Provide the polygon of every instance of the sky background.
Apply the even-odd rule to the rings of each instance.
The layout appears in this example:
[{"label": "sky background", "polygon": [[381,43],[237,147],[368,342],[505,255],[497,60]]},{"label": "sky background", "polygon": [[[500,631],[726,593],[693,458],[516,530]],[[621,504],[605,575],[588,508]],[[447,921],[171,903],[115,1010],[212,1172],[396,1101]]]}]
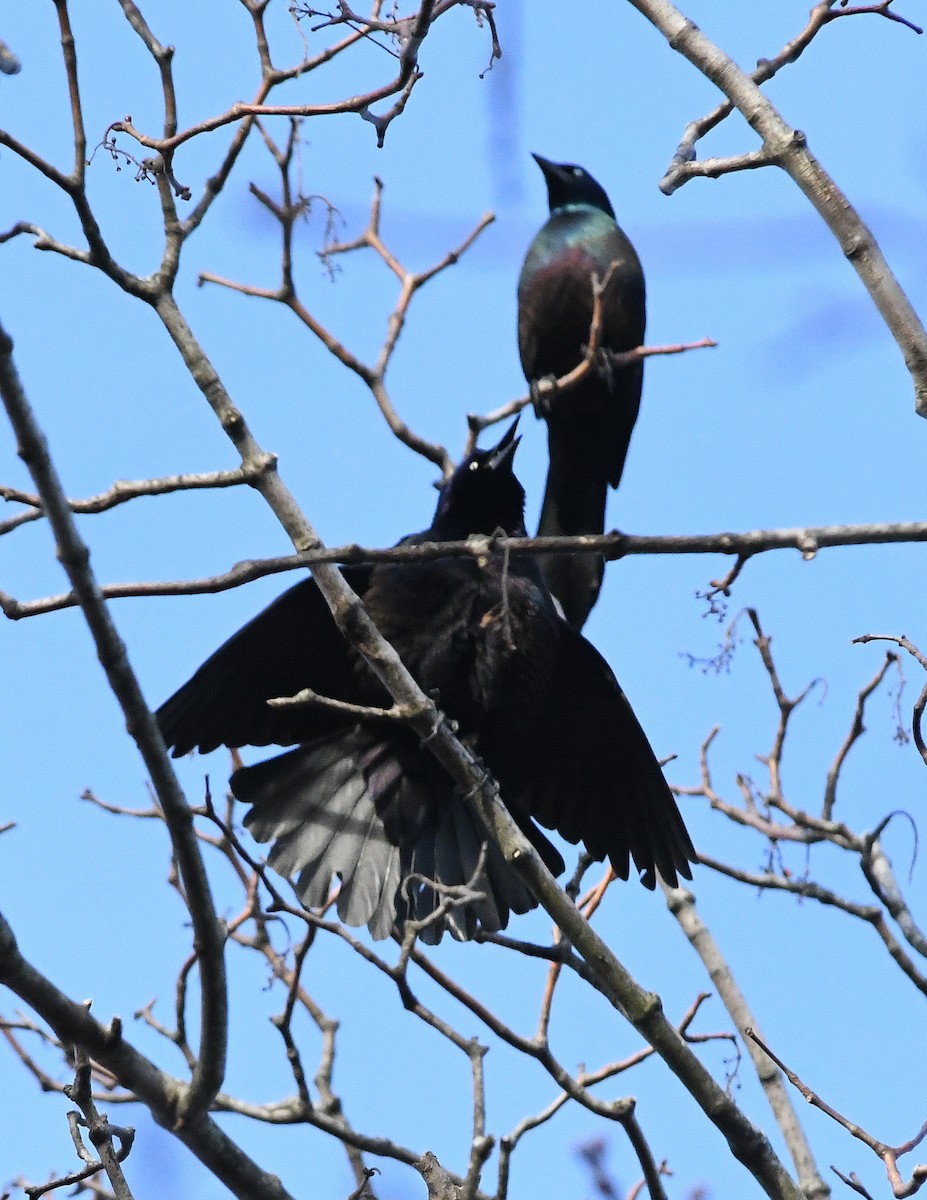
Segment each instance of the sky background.
[{"label": "sky background", "polygon": [[[712,109],[718,95],[628,4],[501,0],[496,11],[505,58],[487,73],[490,39],[465,9],[440,19],[421,52],[425,76],[378,151],[372,126],[349,114],[303,125],[303,187],[336,205],[347,237],[364,228],[376,173],[384,181],[382,236],[406,266],[421,271],[459,243],[488,208],[498,218],[466,256],[417,296],[387,381],[398,411],[415,430],[460,455],[467,411],[488,411],[524,391],[515,341],[515,286],[524,250],[546,215],[546,188],[529,152],[583,164],[605,187],[646,268],[650,344],[715,338],[718,348],[647,363],[643,406],[620,491],[609,498],[608,525],[637,533],[691,533],[922,518],[925,426],[900,354],[830,234],[791,181],[773,168],[689,184],[669,199],[656,188],[687,122]],[[0,903],[26,955],[103,1020],[121,1013],[133,1041],[170,1071],[183,1071],[178,1054],[130,1016],[154,995],[169,1019],[174,976],[190,945],[184,911],[164,883],[169,853],[163,828],[98,812],[78,799],[85,787],[112,804],[146,808],[145,772],[77,612],[0,624],[0,824]],[[281,307],[195,283],[200,269],[272,288],[279,278],[279,233],[246,185],[279,192],[273,163],[255,136],[207,221],[187,246],[176,296],[225,383],[325,542],[385,545],[431,521],[435,469],[391,438],[367,391]],[[100,493],[117,480],[235,467],[235,454],[152,313],[100,276],[17,239],[0,247],[0,316],[16,344],[17,365],[71,496]],[[888,1143],[912,1137],[925,1117],[924,1001],[893,967],[872,931],[812,904],[753,892],[699,869],[695,884],[701,913],[723,947],[769,1042],[829,1102]],[[720,724],[711,759],[719,792],[735,801],[738,771],[761,781],[777,713],[745,623],[730,673],[704,673],[687,658],[713,655],[725,629],[695,594],[731,565],[719,556],[662,557],[613,563],[586,633],[614,667],[674,785],[697,783],[699,744]],[[927,40],[875,15],[839,19],[765,89],[869,224],[916,308],[927,308]],[[882,662],[883,648],[850,645],[863,632],[904,634],[927,649],[922,547],[828,549],[808,564],[793,550],[760,556],[738,580],[726,615],[757,607],[789,693],[822,680],[793,720],[782,776],[791,802],[815,810],[860,689]],[[470,1121],[467,1059],[405,1015],[394,989],[330,939],[313,949],[305,982],[325,1011],[342,1019],[334,1084],[356,1129],[389,1135],[462,1171]],[[145,499],[79,522],[100,581],[181,579],[221,572],[240,559],[288,553],[287,539],[256,493],[237,489]],[[283,588],[275,577],[217,596],[117,601],[112,611],[152,707],[164,700],[216,646]],[[181,124],[190,124],[254,93],[257,70],[247,14],[235,3],[161,1],[142,6],[158,38],[173,45]],[[657,1061],[602,1087],[604,1097],[632,1093],[655,1156],[670,1159],[674,1200],[701,1184],[715,1200],[759,1194],[690,1098]],[[63,168],[71,161],[66,95],[52,5],[4,6],[0,34],[22,59],[22,74],[0,78],[0,124]],[[90,146],[121,116],[158,131],[158,73],[114,3],[72,6]],[[709,981],[660,897],[632,884],[611,888],[596,927],[675,1021]],[[360,358],[375,359],[398,288],[370,251],[342,258],[332,280],[315,256],[324,239],[323,204],[298,234],[298,285],[305,304]],[[861,831],[895,808],[922,817],[927,774],[912,744],[896,746],[893,695],[879,691],[845,772],[836,815]],[[261,965],[233,951],[230,1092],[261,1102],[293,1091],[270,1015],[282,1004]],[[64,1098],[43,1096],[11,1054],[1,1054],[0,1182],[72,1167]],[[575,1145],[604,1133],[616,1178],[628,1188],[639,1172],[621,1133],[570,1105],[515,1152],[512,1197],[591,1194]],[[342,1147],[310,1129],[263,1129],[231,1117],[222,1123],[295,1194],[341,1200],[353,1187]],[[143,274],[158,264],[157,191],[98,149],[89,170],[90,195],[115,256]],[[446,942],[435,959],[528,1035],[533,1032],[545,971],[493,948]],[[690,0],[684,11],[745,68],[774,53],[805,24],[808,4]],[[474,1019],[422,981],[420,993],[464,1033],[488,1038],[489,1131],[499,1136],[557,1095],[547,1075],[496,1043]],[[561,1062],[592,1067],[633,1052],[641,1042],[602,1000],[564,977],[551,1031]],[[127,1171],[136,1197],[227,1194],[184,1149],[136,1109],[113,1117],[140,1129]],[[5,149],[0,154],[0,230],[26,219],[79,244],[75,217],[52,187]],[[0,587],[24,600],[66,589],[47,528],[39,521],[0,539]],[[394,71],[383,50],[368,44],[278,95],[318,103],[376,86]],[[800,1109],[822,1172],[834,1164],[887,1196],[881,1164],[820,1113]],[[765,865],[765,846],[693,800],[682,807],[697,847],[752,871]],[[535,521],[545,477],[544,427],[526,417],[516,465]],[[222,130],[183,148],[174,169],[197,197],[231,136]],[[923,922],[924,869],[903,819],[884,840]],[[827,846],[812,852],[811,874],[862,903],[868,894],[852,865]],[[225,784],[227,755],[177,763],[190,801]],[[753,149],[756,138],[737,115],[699,146],[701,156]],[[302,51],[285,3],[270,4],[277,62],[294,62]],[[421,1196],[424,1185],[410,1170],[381,1160],[380,1197]],[[735,1079],[737,1101],[780,1143],[747,1063]],[[0,429],[0,482],[32,490],[8,429]],[[219,909],[233,916],[241,905],[226,871],[212,863]],[[537,913],[518,919],[515,934],[546,941],[549,922]],[[696,1022],[699,1032],[731,1027],[715,998]],[[906,722],[923,681],[911,660],[901,704]],[[720,1043],[699,1052],[722,1080],[728,1050]],[[301,1029],[307,1062],[317,1061],[318,1037]],[[925,24],[925,4],[908,0],[899,11]]]}]

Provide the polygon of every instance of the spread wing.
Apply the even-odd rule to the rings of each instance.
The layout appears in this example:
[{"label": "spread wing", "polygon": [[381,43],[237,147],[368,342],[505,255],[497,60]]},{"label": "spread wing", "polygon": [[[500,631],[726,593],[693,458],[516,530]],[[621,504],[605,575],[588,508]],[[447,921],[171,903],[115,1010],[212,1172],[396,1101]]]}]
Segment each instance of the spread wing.
[{"label": "spread wing", "polygon": [[548,701],[540,710],[532,732],[531,773],[523,796],[531,815],[544,826],[555,829],[571,843],[582,841],[593,856],[608,857],[620,878],[628,878],[631,859],[647,887],[655,887],[655,870],[670,886],[676,886],[678,875],[691,879],[690,862],[696,861],[696,852],[652,748],[625,695],[607,663],[589,643],[564,623]]},{"label": "spread wing", "polygon": [[[363,672],[337,628],[325,602],[314,582],[309,578],[288,590],[222,645],[156,713],[163,737],[176,758],[196,748],[203,754],[221,746],[291,744],[323,735],[344,724],[344,718],[317,708],[273,709],[266,704],[269,698],[292,695],[307,686],[322,695],[353,701]],[[371,567],[350,567],[344,573],[347,580],[361,595],[369,584]]]}]

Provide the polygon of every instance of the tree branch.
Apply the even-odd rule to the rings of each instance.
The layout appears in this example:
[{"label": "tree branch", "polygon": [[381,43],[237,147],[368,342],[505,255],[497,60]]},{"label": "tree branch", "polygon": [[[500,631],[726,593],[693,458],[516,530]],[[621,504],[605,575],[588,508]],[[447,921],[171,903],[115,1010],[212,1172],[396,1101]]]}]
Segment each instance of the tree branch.
[{"label": "tree branch", "polygon": [[[105,584],[100,593],[107,598],[218,593],[268,575],[314,565],[336,563],[347,565],[384,562],[418,562],[453,556],[485,557],[489,552],[512,556],[597,551],[610,561],[633,555],[664,555],[722,553],[744,559],[778,549],[798,549],[806,561],[814,559],[820,549],[840,546],[927,542],[927,521],[759,530],[747,532],[686,535],[635,535],[616,531],[601,535],[537,538],[472,538],[464,542],[425,543],[384,548],[362,547],[354,543],[332,548],[317,545],[298,554],[259,560],[244,560],[220,575],[188,581]],[[13,620],[74,606],[77,602],[72,592],[24,603],[0,591],[0,611]],[[262,451],[254,462],[240,469],[250,478],[274,470],[273,458]]]},{"label": "tree branch", "polygon": [[0,394],[18,441],[19,453],[33,477],[56,539],[58,554],[83,612],[109,683],[125,714],[128,730],[136,742],[158,794],[188,898],[194,931],[194,944],[200,966],[201,999],[200,1052],[189,1086],[179,1096],[174,1122],[197,1121],[221,1085],[225,1068],[227,1029],[227,1003],[224,952],[225,933],[215,913],[211,892],[193,826],[190,811],[176,778],[155,721],[146,704],[123,643],[113,623],[90,566],[90,552],[80,537],[44,438],[22,388],[12,358],[13,344],[0,326]]},{"label": "tree branch", "polygon": [[[634,7],[664,35],[672,49],[680,53],[724,93],[762,140],[762,152],[771,163],[782,168],[799,187],[828,226],[848,260],[856,270],[901,351],[914,384],[916,413],[927,418],[927,333],[904,291],[900,287],[869,228],[808,148],[804,133],[787,125],[753,79],[709,39],[668,0],[630,0]],[[690,168],[689,162],[675,161],[660,188],[669,193],[681,184]]]},{"label": "tree branch", "polygon": [[[694,893],[686,888],[670,888],[662,884],[667,905],[704,965],[737,1030],[742,1032],[756,1025],[752,1011],[717,943],[698,912]],[[801,1189],[807,1200],[826,1200],[831,1190],[820,1175],[810,1146],[779,1072],[771,1069],[753,1042],[748,1039],[746,1044],[759,1080],[796,1168]]]},{"label": "tree branch", "polygon": [[868,1147],[884,1162],[893,1194],[897,1198],[909,1197],[915,1194],[927,1180],[927,1164],[915,1166],[910,1182],[904,1183],[897,1168],[897,1158],[915,1148],[927,1134],[927,1121],[914,1138],[898,1147],[893,1147],[876,1139],[865,1130],[842,1115],[802,1081],[768,1046],[753,1030],[748,1028],[745,1032],[757,1045],[783,1072],[808,1103],[822,1111]]},{"label": "tree branch", "polygon": [[275,1175],[262,1171],[221,1128],[205,1115],[177,1127],[176,1112],[188,1085],[160,1070],[127,1041],[117,1021],[107,1029],[90,1016],[89,1005],[75,1004],[21,955],[11,928],[0,913],[0,981],[52,1027],[61,1042],[80,1045],[147,1106],[159,1123],[170,1129],[239,1200],[293,1200]]}]

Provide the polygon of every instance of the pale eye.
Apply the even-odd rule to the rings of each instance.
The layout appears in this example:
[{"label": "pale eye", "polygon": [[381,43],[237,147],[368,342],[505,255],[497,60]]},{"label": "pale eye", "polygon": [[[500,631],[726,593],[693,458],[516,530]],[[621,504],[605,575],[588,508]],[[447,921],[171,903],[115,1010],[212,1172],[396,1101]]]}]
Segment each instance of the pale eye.
[{"label": "pale eye", "polygon": [[478,470],[480,465],[478,461],[474,460],[469,465],[469,470],[474,471]]}]

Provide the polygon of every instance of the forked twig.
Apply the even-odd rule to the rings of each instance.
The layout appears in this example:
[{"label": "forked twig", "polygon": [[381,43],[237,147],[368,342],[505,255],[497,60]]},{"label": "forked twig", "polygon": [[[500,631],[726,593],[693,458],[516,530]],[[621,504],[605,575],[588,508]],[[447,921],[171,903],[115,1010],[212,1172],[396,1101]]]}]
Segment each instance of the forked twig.
[{"label": "forked twig", "polygon": [[875,1138],[864,1129],[841,1114],[804,1083],[796,1073],[784,1063],[751,1028],[744,1031],[769,1057],[783,1072],[792,1084],[811,1105],[819,1109],[873,1151],[884,1163],[893,1194],[899,1200],[914,1195],[927,1180],[927,1163],[914,1167],[910,1181],[904,1182],[897,1168],[897,1159],[917,1147],[927,1134],[927,1121],[913,1138],[899,1146],[893,1147]]}]

